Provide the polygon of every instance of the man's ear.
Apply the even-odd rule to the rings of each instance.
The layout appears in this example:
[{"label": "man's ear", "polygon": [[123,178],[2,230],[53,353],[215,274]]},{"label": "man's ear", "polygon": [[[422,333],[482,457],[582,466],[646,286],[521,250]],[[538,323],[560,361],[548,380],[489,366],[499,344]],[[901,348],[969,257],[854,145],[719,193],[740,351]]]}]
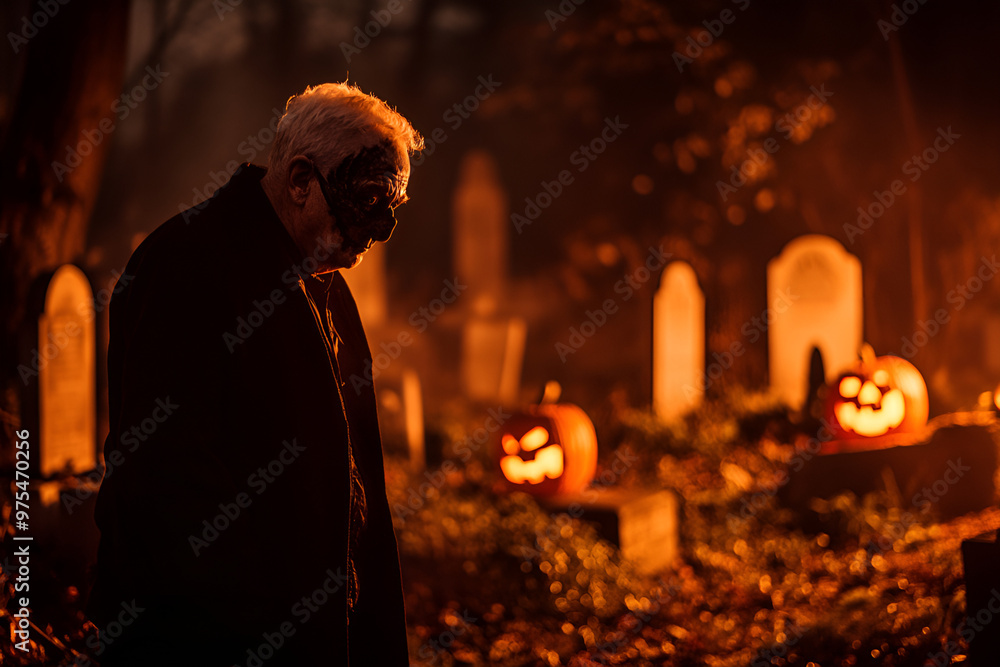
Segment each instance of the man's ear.
[{"label": "man's ear", "polygon": [[304,205],[309,196],[314,166],[312,160],[303,155],[297,155],[290,161],[287,181],[287,185],[290,199],[296,204],[300,206]]}]

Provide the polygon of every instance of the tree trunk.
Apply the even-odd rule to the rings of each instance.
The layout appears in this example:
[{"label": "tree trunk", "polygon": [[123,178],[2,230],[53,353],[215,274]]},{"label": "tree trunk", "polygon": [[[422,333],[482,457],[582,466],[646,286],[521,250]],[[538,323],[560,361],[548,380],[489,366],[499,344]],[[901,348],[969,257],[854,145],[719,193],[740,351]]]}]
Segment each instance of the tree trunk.
[{"label": "tree trunk", "polygon": [[128,0],[104,0],[100,2],[41,3],[32,1],[26,23],[19,21],[13,32],[24,37],[13,44],[22,73],[20,89],[14,99],[14,109],[0,152],[0,380],[0,417],[3,423],[3,446],[10,442],[11,433],[20,421],[18,392],[24,386],[16,370],[19,364],[32,365],[32,359],[19,356],[17,336],[35,314],[26,310],[29,289],[36,278],[62,264],[83,259],[88,222],[97,196],[105,160],[118,116],[113,105],[121,94],[128,20]]}]

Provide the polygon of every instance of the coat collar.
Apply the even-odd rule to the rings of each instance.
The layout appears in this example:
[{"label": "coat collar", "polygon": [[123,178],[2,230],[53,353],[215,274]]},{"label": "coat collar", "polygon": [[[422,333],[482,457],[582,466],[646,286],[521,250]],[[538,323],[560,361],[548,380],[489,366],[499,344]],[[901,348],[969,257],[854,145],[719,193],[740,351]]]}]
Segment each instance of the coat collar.
[{"label": "coat collar", "polygon": [[224,188],[237,199],[239,204],[246,208],[250,219],[256,223],[263,240],[283,256],[286,266],[300,266],[305,258],[283,224],[261,185],[261,180],[267,172],[266,168],[248,163],[245,163],[238,168]]}]

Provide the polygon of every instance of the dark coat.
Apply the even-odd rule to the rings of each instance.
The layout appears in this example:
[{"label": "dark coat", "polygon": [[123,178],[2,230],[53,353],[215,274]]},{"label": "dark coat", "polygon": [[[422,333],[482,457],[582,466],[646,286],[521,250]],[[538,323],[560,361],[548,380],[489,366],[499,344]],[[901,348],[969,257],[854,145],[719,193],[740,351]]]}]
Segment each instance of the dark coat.
[{"label": "dark coat", "polygon": [[[397,547],[385,494],[382,452],[373,387],[349,382],[351,372],[363,371],[371,356],[353,298],[339,272],[335,274],[330,308],[349,355],[341,354],[347,385],[338,389],[316,321],[299,282],[304,261],[259,185],[265,170],[245,164],[203,208],[178,214],[154,231],[134,252],[125,271],[129,281],[111,302],[108,362],[110,433],[104,447],[107,470],[97,503],[96,520],[101,531],[97,581],[90,608],[103,639],[102,664],[183,665],[342,665],[350,664],[406,665],[406,637]],[[348,622],[346,589],[349,499],[348,431],[367,496],[367,522],[354,560],[359,573],[359,601]]]}]

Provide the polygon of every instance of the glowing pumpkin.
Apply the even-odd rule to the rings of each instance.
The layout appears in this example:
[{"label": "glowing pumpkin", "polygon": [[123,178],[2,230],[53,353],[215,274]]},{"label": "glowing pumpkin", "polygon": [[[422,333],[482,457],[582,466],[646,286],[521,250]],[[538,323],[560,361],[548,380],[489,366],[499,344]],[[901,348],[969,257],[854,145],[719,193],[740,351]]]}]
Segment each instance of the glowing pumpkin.
[{"label": "glowing pumpkin", "polygon": [[831,425],[834,437],[843,440],[865,439],[918,431],[926,425],[929,411],[927,388],[920,372],[906,360],[892,356],[875,357],[872,347],[865,345],[862,350],[862,358],[858,365],[842,375],[828,390],[827,417]]},{"label": "glowing pumpkin", "polygon": [[497,461],[501,474],[509,487],[541,496],[559,495],[583,491],[589,484],[596,472],[597,454],[597,438],[592,422],[583,410],[572,404],[547,404],[533,407],[524,412],[514,414],[506,423],[500,433]]}]

